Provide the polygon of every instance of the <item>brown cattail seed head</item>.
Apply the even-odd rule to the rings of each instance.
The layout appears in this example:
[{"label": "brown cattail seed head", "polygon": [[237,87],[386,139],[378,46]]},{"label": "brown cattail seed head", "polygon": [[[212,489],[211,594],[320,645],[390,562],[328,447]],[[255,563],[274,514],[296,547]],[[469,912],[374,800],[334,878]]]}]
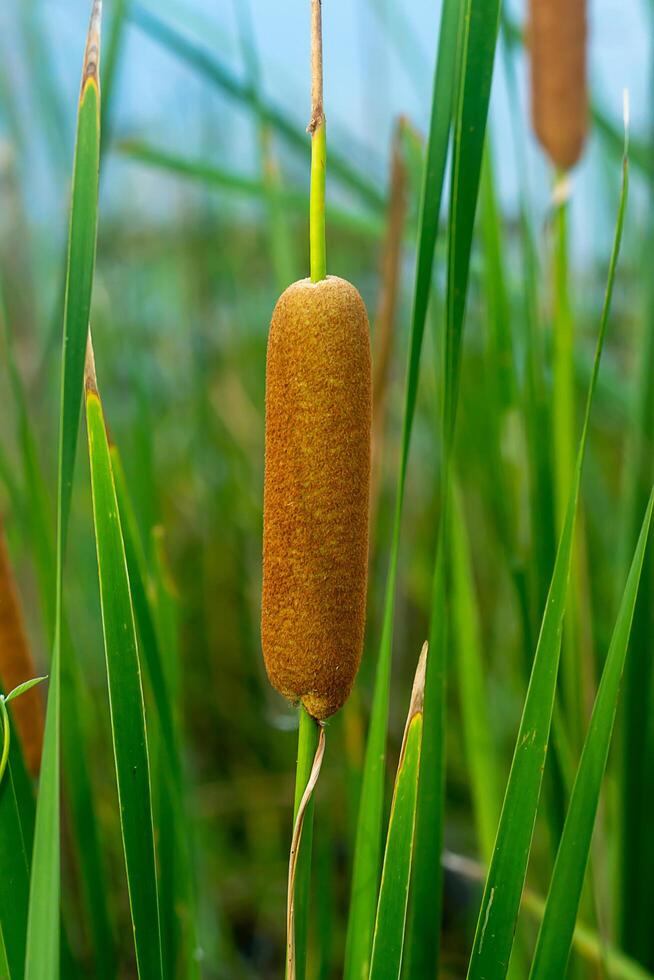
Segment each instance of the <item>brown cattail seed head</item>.
[{"label": "brown cattail seed head", "polygon": [[[36,676],[36,670],[24,628],[19,600],[2,527],[0,522],[0,678],[6,694],[20,684]],[[40,764],[44,726],[44,712],[40,692],[35,687],[11,701],[11,708],[28,770],[35,776],[38,772]]]},{"label": "brown cattail seed head", "polygon": [[569,169],[577,162],[583,149],[587,128],[586,50],[587,35],[586,0],[529,0],[529,42],[531,57],[531,91],[533,124],[538,139],[553,163],[561,169]]},{"label": "brown cattail seed head", "polygon": [[331,276],[314,284],[308,279],[294,283],[282,294],[273,313],[268,344],[266,390],[266,440],[263,554],[262,638],[265,665],[272,685],[290,700],[301,700],[309,714],[322,720],[340,709],[350,693],[360,662],[364,633],[367,573],[372,385],[368,318],[359,292],[347,281]]}]

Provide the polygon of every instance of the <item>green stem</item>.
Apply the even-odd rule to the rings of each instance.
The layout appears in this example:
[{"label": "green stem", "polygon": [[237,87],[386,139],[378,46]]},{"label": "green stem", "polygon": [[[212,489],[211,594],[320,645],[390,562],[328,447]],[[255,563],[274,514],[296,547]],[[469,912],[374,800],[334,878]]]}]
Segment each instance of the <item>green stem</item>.
[{"label": "green stem", "polygon": [[[575,452],[575,402],[573,358],[574,354],[574,323],[569,290],[569,238],[567,201],[556,207],[555,281],[553,398],[554,412],[554,463],[557,530],[560,534],[565,515],[565,508],[573,476]],[[580,532],[577,526],[573,551],[566,617],[563,630],[562,681],[567,727],[574,746],[581,744],[583,728],[580,616],[580,586],[579,547]]]},{"label": "green stem", "polygon": [[568,285],[568,235],[567,206],[564,202],[556,206],[555,283],[555,301],[553,339],[554,355],[553,385],[556,511],[557,527],[559,531],[565,518],[566,507],[574,466],[574,432],[573,419],[574,413],[572,356],[573,346],[573,328]]},{"label": "green stem", "polygon": [[325,222],[325,188],[326,166],[326,125],[324,115],[312,134],[311,178],[310,201],[310,272],[312,282],[318,282],[326,277],[326,245]]},{"label": "green stem", "polygon": [[[314,804],[312,799],[306,810],[297,860],[295,884],[295,938],[296,980],[305,980],[308,937],[308,920]],[[311,773],[318,743],[319,727],[315,720],[308,714],[304,708],[300,706],[299,717],[298,748],[293,822],[294,826],[300,804]]]},{"label": "green stem", "polygon": [[7,763],[10,745],[10,725],[4,696],[0,696],[0,716],[2,720],[3,732],[3,743],[2,754],[0,758],[0,785],[3,778]]}]

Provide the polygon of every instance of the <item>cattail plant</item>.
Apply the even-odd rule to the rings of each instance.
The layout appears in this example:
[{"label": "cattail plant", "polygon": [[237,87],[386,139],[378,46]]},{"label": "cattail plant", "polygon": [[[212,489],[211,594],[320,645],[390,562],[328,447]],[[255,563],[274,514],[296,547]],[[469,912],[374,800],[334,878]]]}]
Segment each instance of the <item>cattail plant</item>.
[{"label": "cattail plant", "polygon": [[583,149],[587,127],[586,51],[587,30],[586,0],[530,0],[529,13],[529,42],[531,57],[531,101],[533,126],[541,145],[557,168],[567,170],[577,162]]},{"label": "cattail plant", "polygon": [[265,663],[272,684],[286,697],[301,702],[311,716],[322,721],[344,704],[354,682],[362,651],[366,600],[372,386],[368,319],[363,301],[354,286],[343,279],[326,275],[324,217],[325,123],[322,102],[322,62],[320,48],[320,3],[314,2],[312,141],[313,149],[311,201],[311,278],[294,283],[281,295],[273,314],[268,345],[266,388],[266,448],[264,506],[262,640]]},{"label": "cattail plant", "polygon": [[[306,911],[311,841],[310,796],[318,775],[324,747],[324,730],[316,745],[316,723],[335,713],[348,698],[359,666],[363,642],[367,578],[372,400],[371,358],[367,312],[358,291],[346,280],[326,274],[325,221],[326,134],[323,95],[321,1],[312,0],[312,113],[308,129],[312,139],[310,214],[310,277],[287,287],[273,311],[268,346],[266,382],[266,439],[263,553],[262,642],[265,664],[272,685],[286,697],[301,704],[294,829],[289,870],[287,930],[287,977],[303,977],[306,945]],[[299,850],[303,823],[308,823],[302,855]]]},{"label": "cattail plant", "polygon": [[365,615],[370,461],[371,381],[368,323],[365,307],[356,289],[344,280],[330,275],[317,282],[308,279],[292,284],[279,299],[273,314],[268,349],[267,373],[263,607],[262,634],[265,662],[271,682],[286,697],[301,702],[312,717],[322,720],[340,709],[350,692],[361,657]]}]

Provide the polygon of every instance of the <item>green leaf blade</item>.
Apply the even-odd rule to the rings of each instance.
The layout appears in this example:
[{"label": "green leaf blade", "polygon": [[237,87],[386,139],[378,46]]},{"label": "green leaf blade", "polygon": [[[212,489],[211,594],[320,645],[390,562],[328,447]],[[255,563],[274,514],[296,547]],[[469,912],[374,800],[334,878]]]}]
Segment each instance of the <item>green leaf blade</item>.
[{"label": "green leaf blade", "polygon": [[14,776],[18,769],[23,768],[23,779],[27,779],[18,741],[14,732],[12,737],[8,764],[0,788],[0,865],[2,872],[0,879],[0,920],[7,964],[9,980],[20,980],[23,976],[27,934],[27,920],[29,893],[30,838],[27,834],[28,808],[32,801],[20,798]]},{"label": "green leaf blade", "polygon": [[40,676],[28,680],[19,685],[15,688],[6,696],[5,701],[8,703],[15,698],[19,697],[35,686],[41,683],[47,679],[47,676]]},{"label": "green leaf blade", "polygon": [[418,665],[397,772],[389,822],[371,958],[370,980],[399,980],[401,972],[409,888],[414,850],[415,821],[423,727],[424,672],[428,649],[425,643]]},{"label": "green leaf blade", "polygon": [[623,595],[582,754],[557,855],[544,916],[539,933],[530,976],[534,980],[544,980],[565,975],[584,880],[603,776],[606,765],[617,706],[621,676],[623,671],[651,521],[654,496],[653,490],[645,515]]},{"label": "green leaf blade", "polygon": [[25,980],[56,980],[59,974],[60,883],[61,876],[60,841],[60,775],[61,679],[63,571],[80,413],[85,340],[90,308],[96,246],[100,127],[100,104],[98,84],[100,41],[101,0],[94,0],[84,60],[78,115],[71,204],[64,318],[58,472],[58,510],[55,630],[48,696],[39,794],[36,815],[28,921]]},{"label": "green leaf blade", "polygon": [[590,417],[610,308],[622,233],[628,188],[628,169],[625,161],[620,201],[605,296],[573,481],[557,553],[506,791],[494,850],[485,885],[468,972],[468,980],[501,980],[507,973],[520,900],[524,884],[539,800],[551,725],[560,655],[562,626],[571,564],[573,540],[582,469]]},{"label": "green leaf blade", "polygon": [[87,387],[86,405],[94,516],[113,743],[121,817],[121,825],[138,971],[142,980],[163,976],[156,867],[146,723],[134,618],[124,547],[103,414],[97,390]]},{"label": "green leaf blade", "polygon": [[456,41],[459,19],[457,0],[446,0],[442,12],[438,53],[433,88],[430,129],[423,182],[418,249],[405,398],[400,469],[397,486],[393,531],[384,602],[383,620],[370,725],[368,735],[355,844],[350,909],[348,920],[344,974],[345,980],[365,980],[368,974],[373,937],[381,859],[385,764],[385,748],[389,703],[395,592],[397,579],[402,511],[410,445],[417,394],[422,343],[431,284],[433,262],[451,123],[451,111],[454,88]]},{"label": "green leaf blade", "polygon": [[457,100],[454,119],[453,158],[449,232],[447,306],[445,327],[442,424],[444,461],[441,491],[442,517],[434,569],[429,636],[431,655],[427,664],[425,691],[425,724],[424,747],[421,757],[416,832],[416,850],[421,856],[414,869],[412,915],[408,958],[410,976],[433,976],[437,970],[439,957],[442,895],[441,857],[443,834],[445,753],[445,689],[447,642],[446,562],[450,499],[451,459],[459,390],[460,354],[464,324],[470,261],[499,22],[500,0],[489,2],[468,1],[461,9],[458,39],[459,60]]}]

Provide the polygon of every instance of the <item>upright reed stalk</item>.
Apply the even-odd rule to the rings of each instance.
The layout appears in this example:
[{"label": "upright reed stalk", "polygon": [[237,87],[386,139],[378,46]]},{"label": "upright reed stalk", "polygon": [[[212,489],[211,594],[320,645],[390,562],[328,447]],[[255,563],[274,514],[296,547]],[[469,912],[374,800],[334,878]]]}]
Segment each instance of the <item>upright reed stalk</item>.
[{"label": "upright reed stalk", "polygon": [[311,9],[311,67],[312,75],[311,98],[311,117],[307,130],[311,135],[312,141],[311,164],[310,209],[310,274],[312,282],[318,282],[326,277],[325,195],[326,159],[326,125],[323,104],[323,69],[321,0],[312,0]]}]

